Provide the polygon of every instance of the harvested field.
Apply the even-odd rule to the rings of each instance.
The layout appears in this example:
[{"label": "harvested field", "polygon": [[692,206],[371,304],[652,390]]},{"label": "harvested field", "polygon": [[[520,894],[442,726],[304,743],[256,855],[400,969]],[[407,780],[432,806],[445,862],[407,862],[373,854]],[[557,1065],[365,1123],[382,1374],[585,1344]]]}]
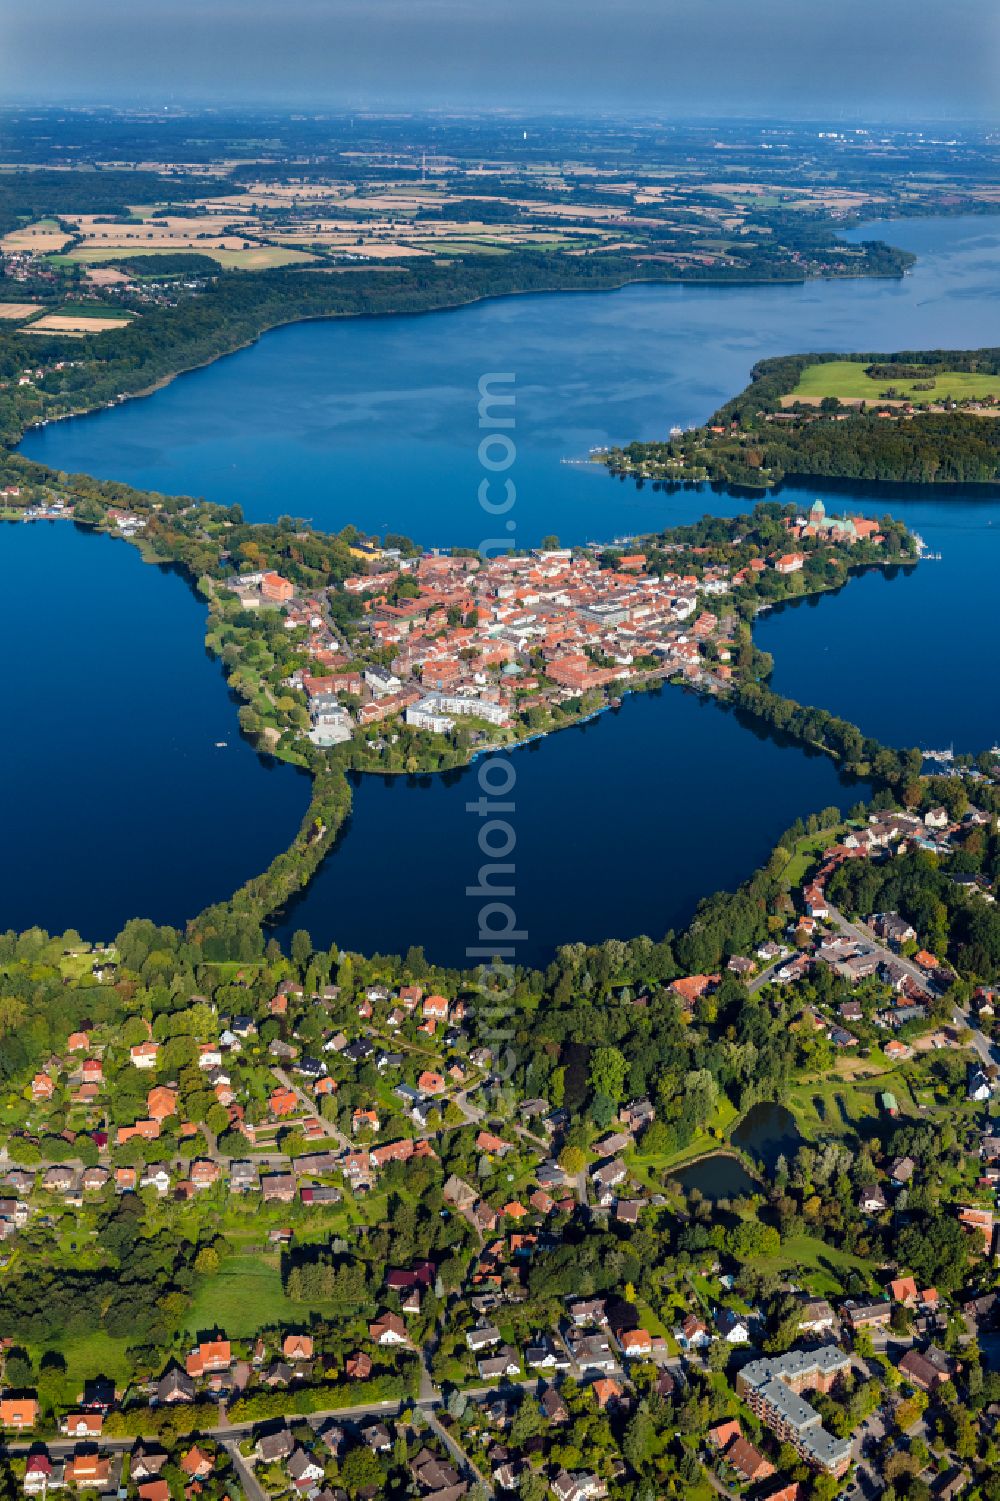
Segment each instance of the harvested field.
[{"label": "harvested field", "polygon": [[111,329],[123,327],[132,320],[128,317],[109,317],[68,314],[46,314],[24,331],[36,333],[55,333],[84,334],[97,333]]},{"label": "harvested field", "polygon": [[129,276],[122,272],[109,267],[98,267],[89,267],[85,273],[86,280],[95,286],[104,286],[128,284],[130,280]]},{"label": "harvested field", "polygon": [[58,252],[69,242],[70,236],[53,224],[45,221],[12,231],[0,239],[0,250],[9,253],[19,252],[48,253]]},{"label": "harvested field", "polygon": [[201,244],[193,247],[209,256],[225,269],[259,270],[295,264],[313,264],[316,258],[302,251],[274,246],[255,246],[245,249],[206,249]]},{"label": "harvested field", "polygon": [[14,321],[28,317],[42,310],[42,304],[30,303],[0,302],[0,320],[7,321]]}]

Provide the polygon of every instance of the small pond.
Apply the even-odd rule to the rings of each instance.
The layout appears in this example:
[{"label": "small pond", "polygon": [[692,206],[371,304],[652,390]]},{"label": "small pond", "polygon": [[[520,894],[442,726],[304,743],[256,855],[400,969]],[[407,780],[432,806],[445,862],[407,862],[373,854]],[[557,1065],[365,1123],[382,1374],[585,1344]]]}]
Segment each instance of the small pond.
[{"label": "small pond", "polygon": [[687,1194],[696,1189],[707,1199],[714,1201],[749,1196],[760,1191],[760,1186],[749,1173],[738,1157],[724,1152],[716,1152],[701,1158],[671,1176],[679,1182]]},{"label": "small pond", "polygon": [[787,1108],[775,1102],[761,1102],[751,1108],[732,1133],[733,1145],[748,1153],[762,1163],[772,1173],[779,1157],[784,1155],[788,1160],[795,1154],[802,1141],[794,1116]]}]

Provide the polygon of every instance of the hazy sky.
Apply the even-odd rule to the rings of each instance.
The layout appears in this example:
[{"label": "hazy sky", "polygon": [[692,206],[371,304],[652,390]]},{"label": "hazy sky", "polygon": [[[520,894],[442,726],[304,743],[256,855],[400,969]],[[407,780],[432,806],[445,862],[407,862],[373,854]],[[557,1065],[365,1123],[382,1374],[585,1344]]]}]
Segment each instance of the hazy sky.
[{"label": "hazy sky", "polygon": [[0,96],[3,100],[277,102],[380,107],[430,105],[656,111],[669,114],[861,115],[870,118],[996,118],[1000,56],[1000,0],[27,0],[0,0]]}]

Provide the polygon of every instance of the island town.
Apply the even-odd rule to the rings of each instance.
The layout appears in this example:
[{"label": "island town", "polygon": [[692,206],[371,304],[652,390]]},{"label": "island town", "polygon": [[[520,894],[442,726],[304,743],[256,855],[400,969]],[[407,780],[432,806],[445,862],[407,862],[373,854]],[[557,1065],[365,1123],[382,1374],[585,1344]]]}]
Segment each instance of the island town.
[{"label": "island town", "polygon": [[783,518],[788,550],[757,556],[753,540],[734,533],[728,551],[682,542],[666,543],[651,571],[646,550],[538,548],[523,556],[482,557],[435,552],[405,558],[400,551],[363,543],[350,549],[358,567],[340,586],[363,606],[349,637],[333,628],[322,596],[304,595],[279,572],[240,573],[228,586],[243,610],[279,609],[287,630],[303,632],[307,664],[284,679],[284,686],[304,692],[308,703],[312,744],[329,747],[359,734],[370,747],[384,748],[384,730],[372,728],[400,718],[407,727],[449,737],[463,720],[473,727],[469,742],[481,748],[555,727],[561,717],[591,713],[631,688],[669,677],[711,693],[724,692],[733,675],[737,600],[754,596],[760,576],[769,572],[786,585],[804,570],[806,553],[796,549],[802,539],[831,548],[821,564],[837,566],[836,551],[864,544],[876,550],[885,542],[877,521],[862,517],[829,517],[819,500],[807,518]]},{"label": "island town", "polygon": [[[668,681],[724,698],[741,682],[759,680],[762,662],[752,649],[751,626],[757,611],[846,583],[853,569],[917,560],[920,543],[893,519],[829,513],[821,499],[805,515],[769,502],[729,522],[710,521],[618,545],[562,548],[556,544],[493,556],[459,550],[422,552],[404,538],[384,543],[349,531],[331,539],[294,523],[276,527],[235,525],[221,506],[172,504],[132,491],[130,507],[79,499],[62,486],[31,487],[9,482],[0,493],[9,516],[29,521],[68,519],[99,527],[140,547],[149,558],[174,557],[199,570],[198,587],[209,603],[208,645],[222,657],[232,687],[245,701],[242,729],[271,753],[310,764],[309,748],[324,751],[347,744],[350,762],[364,769],[417,771],[459,764],[473,754],[550,732],[618,703],[624,694]],[[310,567],[310,553],[317,544],[336,547],[337,553]]]}]

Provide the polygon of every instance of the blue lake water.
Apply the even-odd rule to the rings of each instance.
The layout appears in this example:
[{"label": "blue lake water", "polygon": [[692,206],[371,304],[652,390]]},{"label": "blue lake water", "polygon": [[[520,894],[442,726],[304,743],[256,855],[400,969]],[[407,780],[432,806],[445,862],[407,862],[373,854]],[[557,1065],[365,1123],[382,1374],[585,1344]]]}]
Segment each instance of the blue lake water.
[{"label": "blue lake water", "polygon": [[309,779],[282,765],[263,762],[237,732],[235,713],[219,665],[204,651],[204,609],[179,575],[143,563],[133,546],[85,532],[68,522],[0,525],[4,586],[0,593],[4,732],[0,739],[0,775],[4,861],[0,885],[0,929],[41,925],[56,933],[73,926],[89,938],[111,938],[132,915],[180,922],[263,868],[296,831],[309,799]]},{"label": "blue lake water", "polygon": [[[515,541],[526,546],[550,532],[576,542],[747,508],[747,500],[706,490],[668,493],[560,462],[598,444],[661,434],[673,423],[695,422],[743,383],[758,357],[799,349],[864,350],[1000,343],[1000,226],[978,218],[880,225],[874,232],[919,252],[918,268],[901,281],[818,282],[799,287],[631,287],[615,293],[514,298],[421,317],[311,323],[272,332],[251,347],[140,401],[28,434],[21,452],[54,466],[244,505],[249,516],[306,515],[321,525],[404,531],[426,543],[478,543],[495,531],[478,506],[477,380],[487,371],[516,373]],[[305,801],[305,782],[285,768],[267,773],[235,734],[235,714],[218,671],[202,653],[202,610],[180,581],[144,567],[126,547],[85,538],[62,526],[3,528],[0,546],[28,570],[3,605],[7,722],[29,725],[28,745],[0,749],[3,786],[20,788],[0,879],[0,927],[36,921],[102,936],[133,911],[177,922],[229,891],[288,841]],[[685,921],[700,894],[738,882],[797,814],[856,799],[827,761],[752,735],[725,711],[672,690],[517,754],[518,919],[529,934],[517,957],[539,959],[564,940],[662,931]],[[774,685],[802,701],[826,705],[888,741],[979,748],[998,737],[996,677],[989,653],[1000,503],[949,492],[948,497],[825,488],[824,497],[851,509],[902,514],[945,559],[893,576],[856,578],[841,594],[763,617],[757,640],[776,657]],[[420,783],[361,778],[349,829],[286,925],[307,927],[316,941],[385,952],[422,942],[433,957],[459,963],[475,935],[476,822],[463,805],[475,791],[474,772]],[[31,669],[67,661],[81,691],[50,701]],[[55,747],[44,716],[56,716],[65,741]],[[136,610],[149,627],[123,632]],[[783,494],[809,503],[814,490]],[[49,613],[38,626],[40,590]]]},{"label": "blue lake water", "polygon": [[[868,571],[856,575],[839,591],[780,606],[757,618],[754,640],[774,657],[773,688],[801,702],[825,707],[857,723],[864,732],[892,745],[979,751],[1000,740],[1000,681],[996,659],[988,644],[992,636],[993,599],[1000,562],[1000,498],[960,489],[945,498],[931,487],[817,483],[809,487],[784,485],[774,498],[805,510],[820,496],[830,511],[899,516],[924,539],[929,551],[942,556],[911,567]],[[753,501],[704,486],[669,497],[683,521],[703,514],[732,515],[749,509]]]},{"label": "blue lake water", "polygon": [[773,688],[801,702],[821,705],[857,723],[864,732],[895,746],[954,749],[976,753],[1000,741],[1000,673],[992,646],[995,591],[1000,563],[1000,500],[975,499],[967,491],[947,501],[890,489],[875,503],[860,490],[827,491],[826,502],[876,515],[889,511],[903,518],[941,558],[905,570],[873,571],[854,577],[840,592],[780,607],[760,618],[754,631],[757,644],[774,656]]},{"label": "blue lake water", "polygon": [[[556,944],[644,934],[656,938],[686,922],[698,897],[737,885],[769,852],[795,817],[833,804],[845,808],[871,791],[865,784],[843,780],[828,757],[779,743],[740,723],[733,713],[708,700],[668,686],[659,693],[628,696],[621,709],[517,750],[508,759],[517,777],[508,799],[515,806],[504,816],[516,835],[514,894],[507,899],[527,937],[515,941],[515,962],[545,963]],[[459,965],[479,942],[479,912],[486,898],[466,895],[486,858],[479,850],[480,817],[466,808],[482,796],[476,765],[448,777],[359,777],[348,832],[277,928],[283,940],[301,926],[317,939],[366,952],[402,950],[421,943],[432,958]]]},{"label": "blue lake water", "polygon": [[684,505],[630,485],[611,489],[602,472],[560,463],[598,445],[665,434],[671,425],[698,422],[746,382],[755,360],[798,350],[862,350],[1000,343],[1000,220],[959,218],[860,229],[914,249],[922,257],[913,273],[901,279],[814,281],[798,286],[631,286],[616,292],[512,297],[431,315],[302,323],[266,333],[256,345],[178,379],[152,397],[28,433],[20,450],[35,460],[168,492],[242,503],[252,520],[293,513],[330,529],[352,523],[376,532],[397,531],[428,545],[477,545],[496,530],[479,506],[478,381],[488,371],[516,375],[515,537],[524,546],[554,532],[566,543],[652,528],[685,513]]}]

